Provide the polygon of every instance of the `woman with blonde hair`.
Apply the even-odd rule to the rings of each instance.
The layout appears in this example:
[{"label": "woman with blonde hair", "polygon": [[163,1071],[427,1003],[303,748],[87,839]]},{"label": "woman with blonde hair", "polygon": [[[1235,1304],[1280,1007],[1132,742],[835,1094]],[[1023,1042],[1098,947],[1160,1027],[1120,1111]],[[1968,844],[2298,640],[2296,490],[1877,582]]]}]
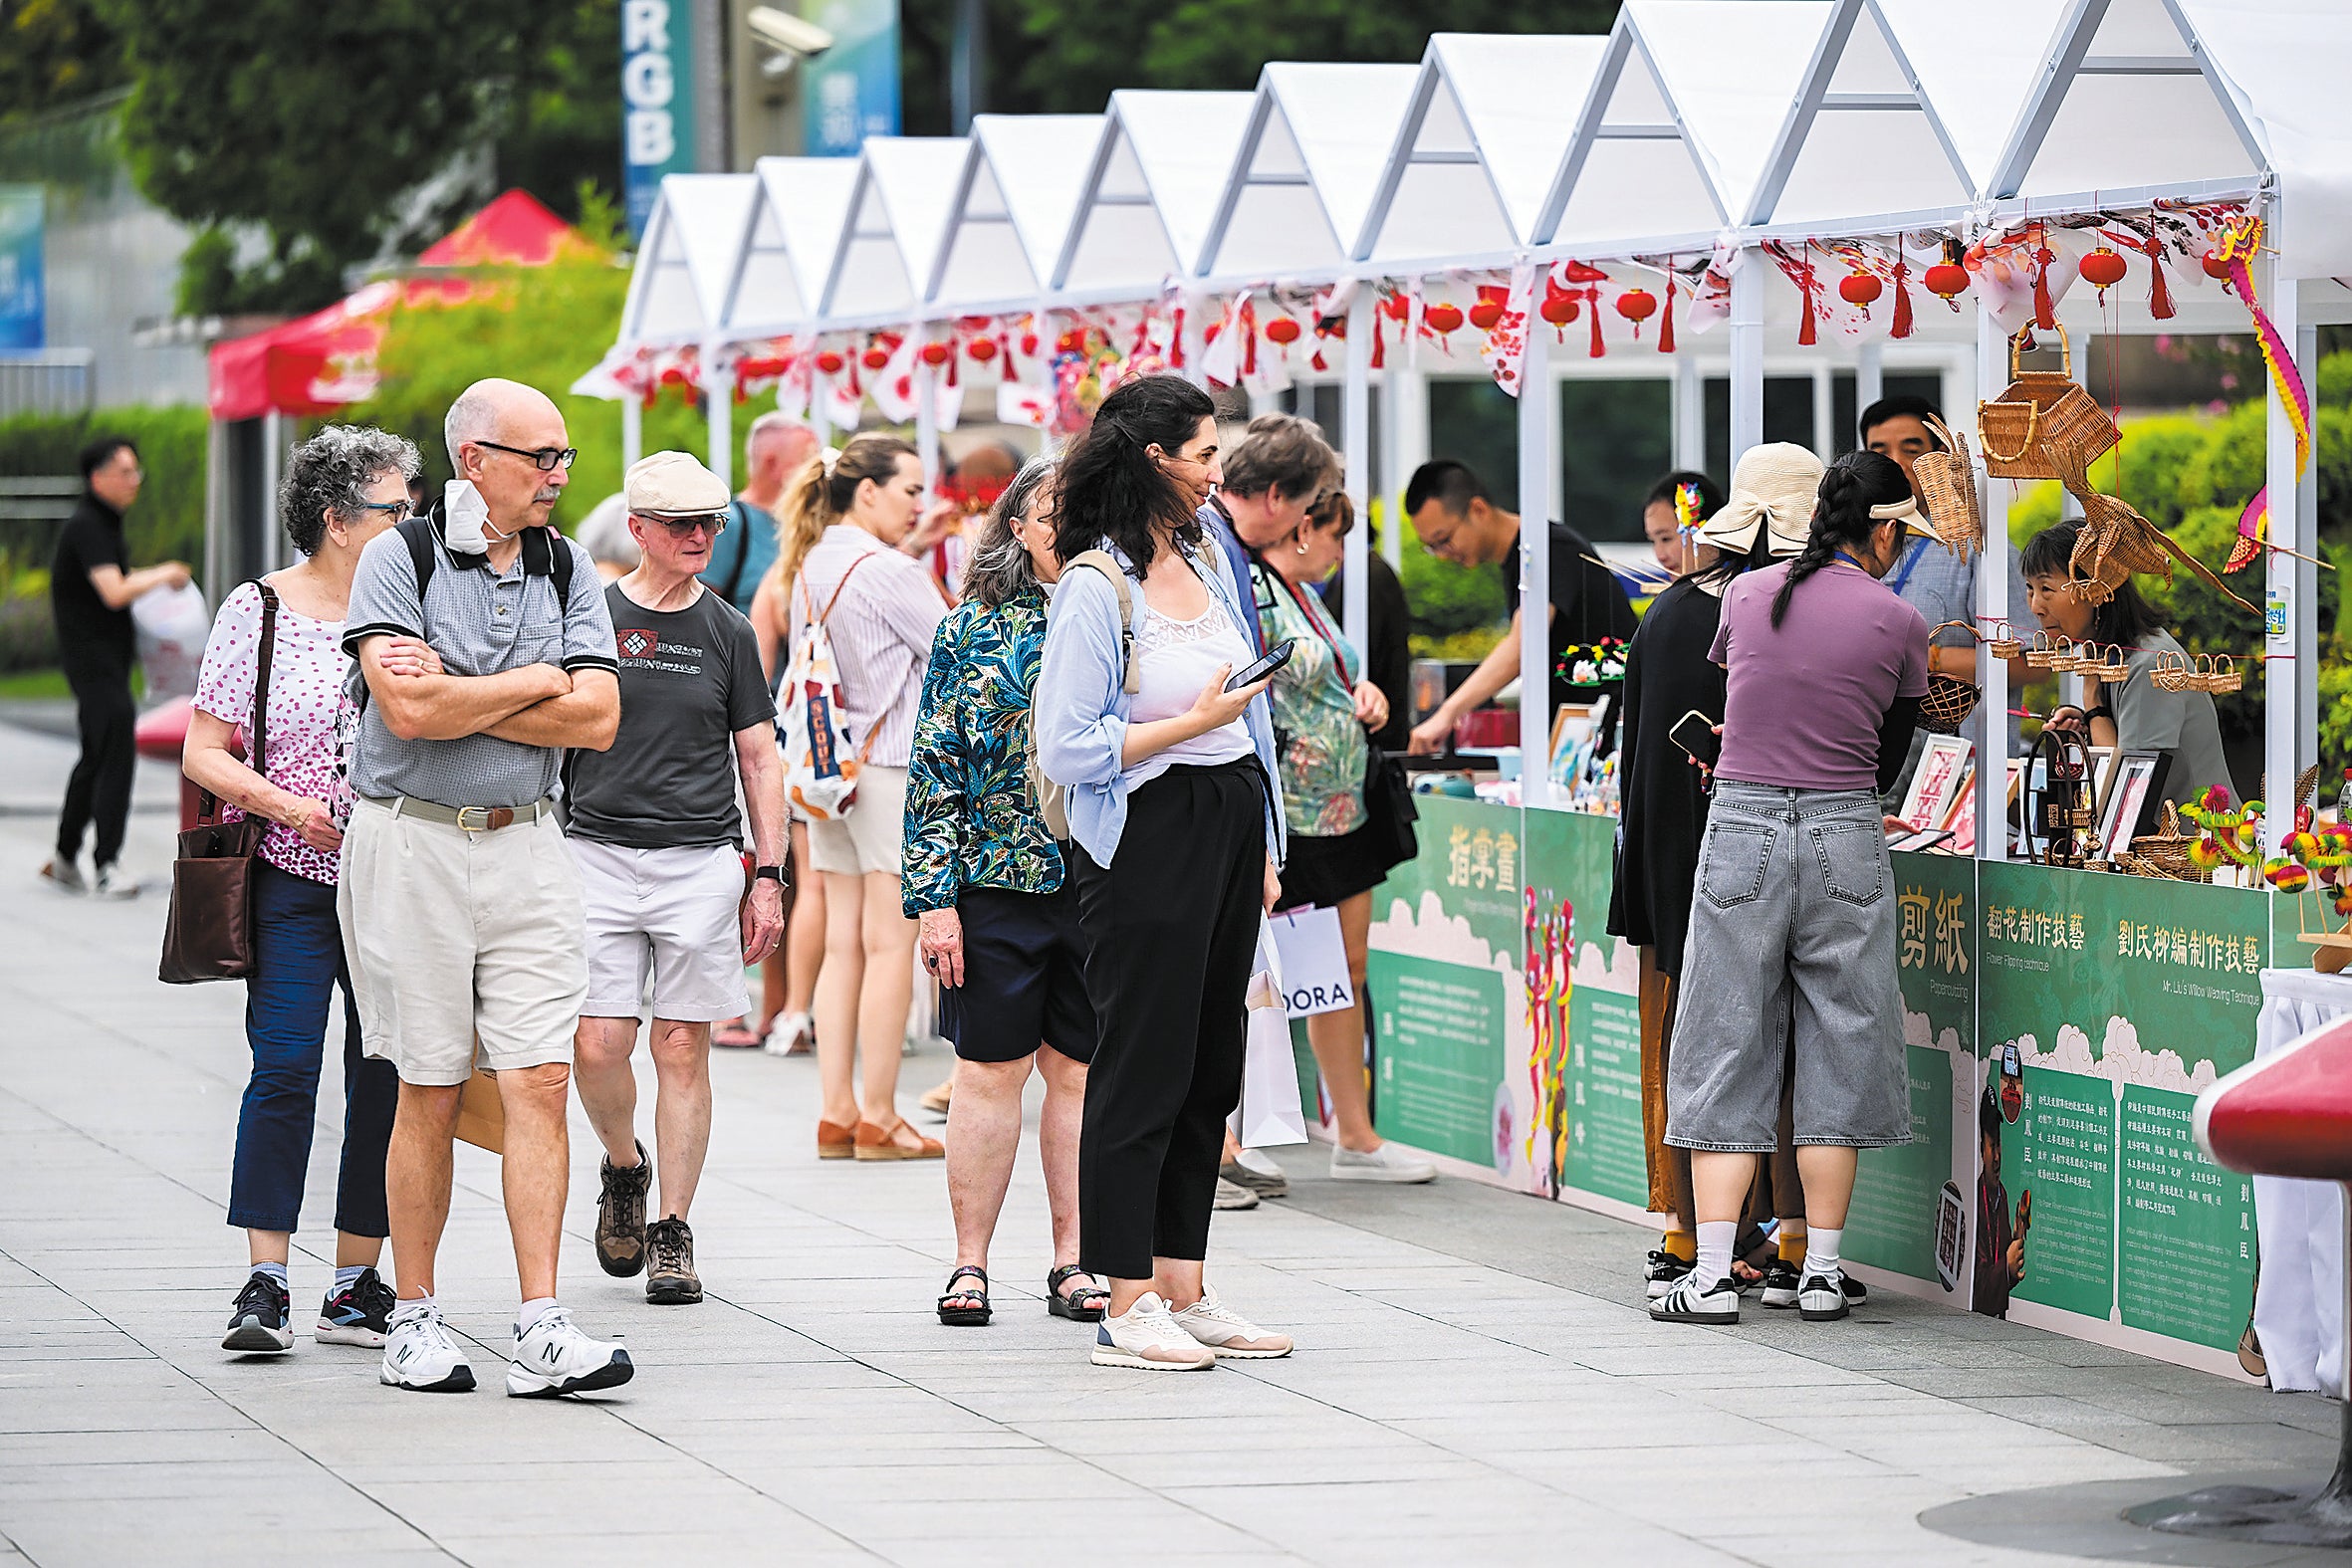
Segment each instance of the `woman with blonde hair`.
[{"label": "woman with blonde hair", "polygon": [[810,864],[823,881],[825,916],[824,953],[814,998],[823,1101],[818,1138],[820,1158],[872,1160],[939,1159],[943,1145],[916,1133],[895,1109],[896,1085],[911,993],[916,923],[901,912],[901,841],[908,764],[924,670],[947,603],[921,563],[898,549],[923,519],[925,483],[917,451],[898,437],[869,433],[852,438],[835,458],[815,458],[787,487],[780,510],[780,557],[760,589],[762,636],[780,635],[795,650],[813,619],[823,623],[832,646],[846,729],[862,761],[853,806],[842,818],[809,823]]}]

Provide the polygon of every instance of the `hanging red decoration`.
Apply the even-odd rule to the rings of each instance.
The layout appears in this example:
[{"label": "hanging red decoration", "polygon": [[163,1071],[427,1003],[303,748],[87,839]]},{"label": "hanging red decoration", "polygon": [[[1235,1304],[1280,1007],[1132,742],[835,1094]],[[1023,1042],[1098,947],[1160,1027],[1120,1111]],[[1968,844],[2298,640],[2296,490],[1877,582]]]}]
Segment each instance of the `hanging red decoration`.
[{"label": "hanging red decoration", "polygon": [[1508,307],[1508,289],[1501,286],[1481,285],[1479,289],[1479,299],[1468,311],[1469,324],[1481,332],[1491,332],[1499,325]]},{"label": "hanging red decoration", "polygon": [[1024,334],[1021,339],[1021,352],[1026,357],[1034,357],[1039,350],[1040,342],[1038,335],[1034,332]]},{"label": "hanging red decoration", "polygon": [[815,367],[822,373],[829,376],[839,374],[847,362],[842,354],[832,349],[823,349],[814,356]]},{"label": "hanging red decoration", "polygon": [[1287,316],[1279,316],[1268,322],[1264,330],[1265,336],[1275,343],[1287,346],[1301,337],[1301,329],[1296,321]]},{"label": "hanging red decoration", "polygon": [[1895,296],[1889,336],[1898,339],[1908,338],[1914,331],[1914,312],[1908,282],[1908,265],[1902,249],[1902,237],[1898,235],[1894,258]]},{"label": "hanging red decoration", "polygon": [[1649,291],[1637,287],[1620,294],[1614,303],[1618,314],[1633,324],[1635,339],[1639,340],[1641,324],[1658,311],[1658,300]]},{"label": "hanging red decoration", "polygon": [[2127,272],[2127,265],[2123,257],[2114,251],[2103,246],[2081,258],[2077,268],[2081,277],[2097,289],[2099,303],[2103,308],[2107,289],[2122,281]]},{"label": "hanging red decoration", "polygon": [[1543,321],[1557,328],[1562,328],[1576,319],[1580,309],[1579,301],[1573,293],[1562,292],[1548,295],[1538,307],[1538,313]]},{"label": "hanging red decoration", "polygon": [[2230,276],[2230,267],[2217,250],[2208,250],[2202,257],[2202,266],[2207,276],[2218,281],[2227,281]]},{"label": "hanging red decoration", "polygon": [[918,351],[920,357],[925,364],[935,367],[947,364],[952,356],[952,350],[947,343],[940,341],[931,341],[923,344]]},{"label": "hanging red decoration", "polygon": [[866,368],[877,371],[882,370],[890,361],[890,351],[877,344],[865,349],[860,357]]},{"label": "hanging red decoration", "polygon": [[1376,370],[1383,369],[1385,362],[1385,335],[1376,316],[1374,324],[1374,335],[1370,357],[1370,368]]},{"label": "hanging red decoration", "polygon": [[1839,281],[1838,292],[1846,302],[1861,309],[1867,320],[1869,307],[1880,298],[1884,290],[1883,282],[1873,274],[1865,271],[1853,271]]},{"label": "hanging red decoration", "polygon": [[2054,305],[2048,283],[2049,268],[2056,260],[2055,253],[2044,244],[2033,254],[2036,265],[2033,288],[2034,326],[2044,330],[2054,330],[2057,325],[2054,315]]},{"label": "hanging red decoration", "polygon": [[1923,275],[1923,281],[1930,292],[1944,299],[1957,310],[1957,297],[1968,290],[1971,280],[1965,267],[1949,261],[1930,266]]},{"label": "hanging red decoration", "polygon": [[1677,279],[1671,268],[1670,258],[1661,334],[1658,346],[1661,353],[1671,354],[1676,351],[1674,324],[1674,309]]},{"label": "hanging red decoration", "polygon": [[1584,294],[1588,307],[1589,340],[1588,357],[1597,358],[1605,355],[1605,346],[1601,329],[1600,290],[1596,282],[1585,289]]},{"label": "hanging red decoration", "polygon": [[986,336],[973,339],[968,345],[966,350],[972,359],[981,363],[985,363],[993,359],[998,351],[998,345],[994,339]]},{"label": "hanging red decoration", "polygon": [[1424,326],[1441,336],[1449,335],[1464,326],[1465,316],[1461,309],[1449,303],[1440,302],[1425,307],[1423,314]]},{"label": "hanging red decoration", "polygon": [[1815,297],[1817,282],[1815,271],[1810,259],[1810,242],[1806,243],[1796,279],[1802,298],[1803,310],[1797,341],[1800,346],[1811,346],[1817,342],[1817,327]]}]

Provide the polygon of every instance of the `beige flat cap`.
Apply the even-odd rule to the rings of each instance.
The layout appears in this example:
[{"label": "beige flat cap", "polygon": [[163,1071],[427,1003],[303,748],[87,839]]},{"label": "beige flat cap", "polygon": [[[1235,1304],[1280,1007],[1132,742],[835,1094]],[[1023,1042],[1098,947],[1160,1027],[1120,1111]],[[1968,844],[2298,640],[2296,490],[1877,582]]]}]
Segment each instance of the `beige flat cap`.
[{"label": "beige flat cap", "polygon": [[629,468],[624,480],[624,505],[630,514],[654,518],[703,517],[726,511],[732,499],[727,485],[689,454],[672,450],[648,454]]}]

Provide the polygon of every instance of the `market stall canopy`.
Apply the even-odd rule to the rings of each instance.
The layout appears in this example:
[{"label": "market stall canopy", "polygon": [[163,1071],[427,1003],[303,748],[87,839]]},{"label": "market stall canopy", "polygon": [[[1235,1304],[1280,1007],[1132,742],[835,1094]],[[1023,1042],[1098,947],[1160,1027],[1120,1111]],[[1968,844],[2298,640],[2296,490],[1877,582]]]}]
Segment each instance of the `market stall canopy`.
[{"label": "market stall canopy", "polygon": [[1608,45],[1599,36],[1432,35],[1411,101],[1361,234],[1353,238],[1350,255],[1359,261],[1400,262],[1509,252],[1530,235]]},{"label": "market stall canopy", "polygon": [[2046,48],[2054,22],[2053,0],[1977,0],[1959,7],[1946,0],[1875,0],[1875,7],[1962,161],[1972,194],[1989,188],[2010,132],[2044,72]]},{"label": "market stall canopy", "polygon": [[1271,63],[1263,69],[1251,120],[1200,257],[1200,276],[1251,282],[1305,276],[1334,276],[1345,269],[1354,238],[1361,233],[1421,72],[1416,66]]},{"label": "market stall canopy", "polygon": [[1037,302],[1060,252],[1102,132],[1103,114],[1019,116],[984,114],[973,117],[968,151],[935,265],[926,281],[925,298],[934,309],[953,314],[1024,308]]},{"label": "market stall canopy", "polygon": [[828,273],[820,313],[829,320],[869,320],[882,325],[910,322],[920,315],[925,281],[930,279],[969,147],[968,138],[877,136],[865,140],[844,225]]},{"label": "market stall canopy", "polygon": [[495,265],[542,266],[552,261],[570,245],[585,243],[579,233],[531,194],[518,188],[504,192],[418,256],[419,267],[444,268]]},{"label": "market stall canopy", "polygon": [[744,243],[723,298],[720,321],[722,336],[739,341],[799,332],[814,316],[844,225],[857,172],[855,159],[824,157],[765,157],[755,163],[757,187],[746,225]]},{"label": "market stall canopy", "polygon": [[2343,25],[2344,10],[2323,0],[2180,0],[2184,14],[2200,31],[2206,60],[2219,67],[2225,83],[2261,145],[2283,192],[2285,214],[2267,236],[2279,249],[2281,266],[2292,276],[2308,279],[2352,276],[2352,122],[2343,112],[2342,97],[2352,78],[2352,30]]},{"label": "market stall canopy", "polygon": [[1256,97],[1251,93],[1119,90],[1111,96],[1067,233],[1050,277],[1053,291],[1082,298],[1156,293],[1168,278],[1191,276],[1249,124]]},{"label": "market stall canopy", "polygon": [[1536,246],[1573,246],[1681,235],[1704,244],[1730,220],[1728,208],[1661,76],[1648,41],[1635,26],[1630,4],[1619,13],[1577,118],[1576,126],[1528,240]]},{"label": "market stall canopy", "polygon": [[618,341],[624,345],[660,345],[697,342],[715,335],[759,183],[757,175],[745,174],[673,174],[664,177],[647,223],[622,313]]},{"label": "market stall canopy", "polygon": [[[1759,196],[1772,151],[1818,58],[1823,55],[1837,7],[1833,0],[1629,0],[1621,13],[1625,24],[1637,32],[1728,221],[1743,224]],[[1848,201],[1843,211],[1873,210],[1868,204]]]}]

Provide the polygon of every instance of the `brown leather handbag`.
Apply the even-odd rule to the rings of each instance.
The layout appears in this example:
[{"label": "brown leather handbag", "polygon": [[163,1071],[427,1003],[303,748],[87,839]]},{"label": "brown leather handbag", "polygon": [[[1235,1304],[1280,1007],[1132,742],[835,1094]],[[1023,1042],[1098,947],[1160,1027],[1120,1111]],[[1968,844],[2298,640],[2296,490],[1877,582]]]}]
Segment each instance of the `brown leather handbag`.
[{"label": "brown leather handbag", "polygon": [[[256,972],[252,910],[253,867],[268,820],[249,814],[234,823],[221,821],[221,801],[208,790],[201,790],[197,825],[179,833],[158,978],[167,985],[248,979]],[[258,774],[266,767],[267,704],[279,601],[269,584],[256,580],[263,602],[252,715],[246,733],[248,762]]]}]

